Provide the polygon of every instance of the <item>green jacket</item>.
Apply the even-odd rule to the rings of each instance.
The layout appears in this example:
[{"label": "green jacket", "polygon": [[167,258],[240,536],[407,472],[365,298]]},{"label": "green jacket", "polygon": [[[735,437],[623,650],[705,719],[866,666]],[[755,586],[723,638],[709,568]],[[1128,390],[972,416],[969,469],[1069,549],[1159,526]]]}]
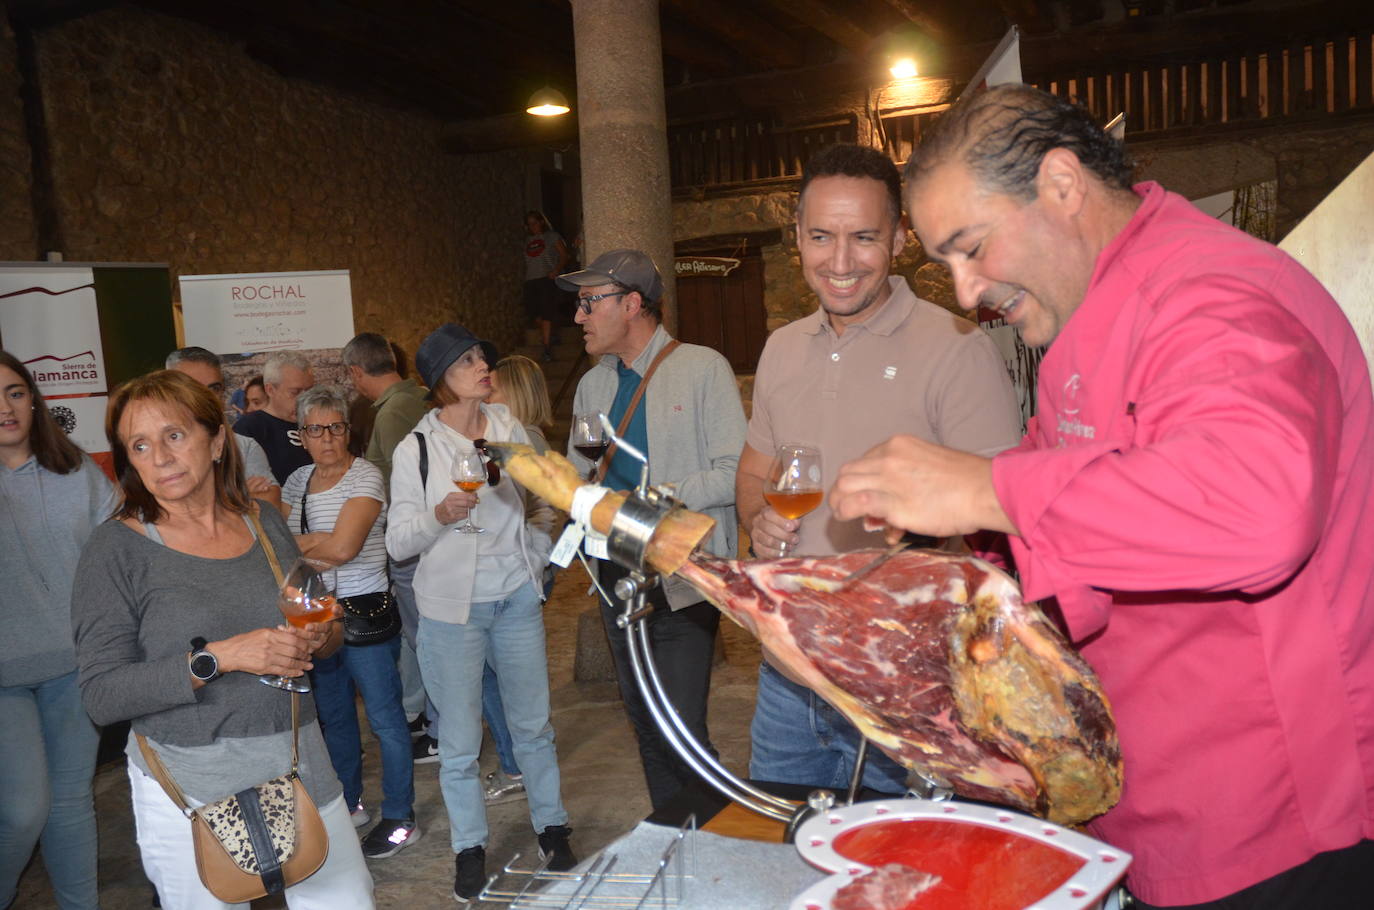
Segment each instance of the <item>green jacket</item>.
[{"label": "green jacket", "polygon": [[405,379],[390,385],[372,405],[376,413],[371,437],[364,457],[382,472],[389,496],[393,453],[396,447],[415,427],[418,422],[431,408],[431,403],[424,398],[428,391],[411,379]]}]

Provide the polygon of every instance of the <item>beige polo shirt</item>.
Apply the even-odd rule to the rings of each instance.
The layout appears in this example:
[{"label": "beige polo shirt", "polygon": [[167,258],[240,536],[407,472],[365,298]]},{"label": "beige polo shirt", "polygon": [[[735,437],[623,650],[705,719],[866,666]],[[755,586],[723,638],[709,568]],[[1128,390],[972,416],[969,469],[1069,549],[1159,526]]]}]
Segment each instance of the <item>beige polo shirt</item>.
[{"label": "beige polo shirt", "polygon": [[[955,449],[990,456],[1019,442],[1019,409],[1004,363],[992,339],[974,324],[914,295],[903,278],[892,276],[890,297],[874,315],[836,335],[822,309],[779,329],[769,337],[758,366],[747,443],[757,451],[770,455],[779,444],[809,444],[822,452],[824,490],[829,491],[841,467],[896,434],[909,434]],[[864,532],[861,520],[839,522],[825,503],[803,518],[797,555],[826,555],[884,543],[878,533]]]}]

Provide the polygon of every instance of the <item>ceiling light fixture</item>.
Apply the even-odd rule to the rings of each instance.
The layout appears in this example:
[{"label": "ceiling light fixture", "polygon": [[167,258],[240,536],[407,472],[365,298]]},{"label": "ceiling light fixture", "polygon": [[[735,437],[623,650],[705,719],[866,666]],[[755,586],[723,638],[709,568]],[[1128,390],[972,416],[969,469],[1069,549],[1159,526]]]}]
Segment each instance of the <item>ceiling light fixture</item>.
[{"label": "ceiling light fixture", "polygon": [[558,116],[568,113],[570,109],[566,97],[560,92],[546,85],[530,97],[526,111],[532,115],[544,117]]}]

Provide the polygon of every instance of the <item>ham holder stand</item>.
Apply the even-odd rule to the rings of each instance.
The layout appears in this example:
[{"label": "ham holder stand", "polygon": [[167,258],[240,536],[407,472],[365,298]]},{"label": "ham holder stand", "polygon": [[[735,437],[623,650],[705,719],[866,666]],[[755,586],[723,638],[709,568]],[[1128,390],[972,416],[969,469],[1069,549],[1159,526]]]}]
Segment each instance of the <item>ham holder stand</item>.
[{"label": "ham holder stand", "polygon": [[[624,605],[615,622],[625,632],[635,681],[654,720],[667,742],[697,775],[729,799],[754,812],[786,823],[785,842],[792,842],[798,826],[814,814],[830,810],[837,805],[836,795],[827,790],[815,790],[803,804],[777,797],[736,776],[698,742],[671,705],[656,668],[651,647],[647,619],[653,608],[646,605],[646,595],[662,580],[646,560],[649,543],[662,522],[673,510],[685,508],[667,486],[650,486],[647,456],[618,435],[604,413],[601,417],[603,428],[619,452],[627,453],[641,465],[639,482],[615,515],[606,541],[607,557],[630,573],[616,582],[613,596]],[[924,798],[939,801],[950,799],[953,793],[913,771],[908,781],[909,792]],[[861,785],[869,742],[861,738],[845,804],[853,805]],[[612,596],[596,585],[609,603]]]}]

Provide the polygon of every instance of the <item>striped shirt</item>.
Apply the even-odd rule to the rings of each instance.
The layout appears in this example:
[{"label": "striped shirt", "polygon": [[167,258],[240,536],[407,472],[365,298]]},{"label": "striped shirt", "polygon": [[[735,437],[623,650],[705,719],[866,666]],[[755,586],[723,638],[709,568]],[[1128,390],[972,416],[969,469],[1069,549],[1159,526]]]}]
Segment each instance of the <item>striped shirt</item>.
[{"label": "striped shirt", "polygon": [[[339,513],[348,500],[358,497],[371,498],[385,505],[386,499],[381,471],[363,458],[354,458],[353,462],[337,483],[328,490],[312,492],[306,497],[307,525],[309,532],[332,532]],[[388,588],[387,557],[385,546],[385,507],[370,529],[359,554],[337,569],[336,594],[346,597],[383,591]],[[283,502],[292,507],[288,525],[293,533],[301,534],[301,503],[308,480],[315,466],[309,465],[295,470],[282,487]]]}]

